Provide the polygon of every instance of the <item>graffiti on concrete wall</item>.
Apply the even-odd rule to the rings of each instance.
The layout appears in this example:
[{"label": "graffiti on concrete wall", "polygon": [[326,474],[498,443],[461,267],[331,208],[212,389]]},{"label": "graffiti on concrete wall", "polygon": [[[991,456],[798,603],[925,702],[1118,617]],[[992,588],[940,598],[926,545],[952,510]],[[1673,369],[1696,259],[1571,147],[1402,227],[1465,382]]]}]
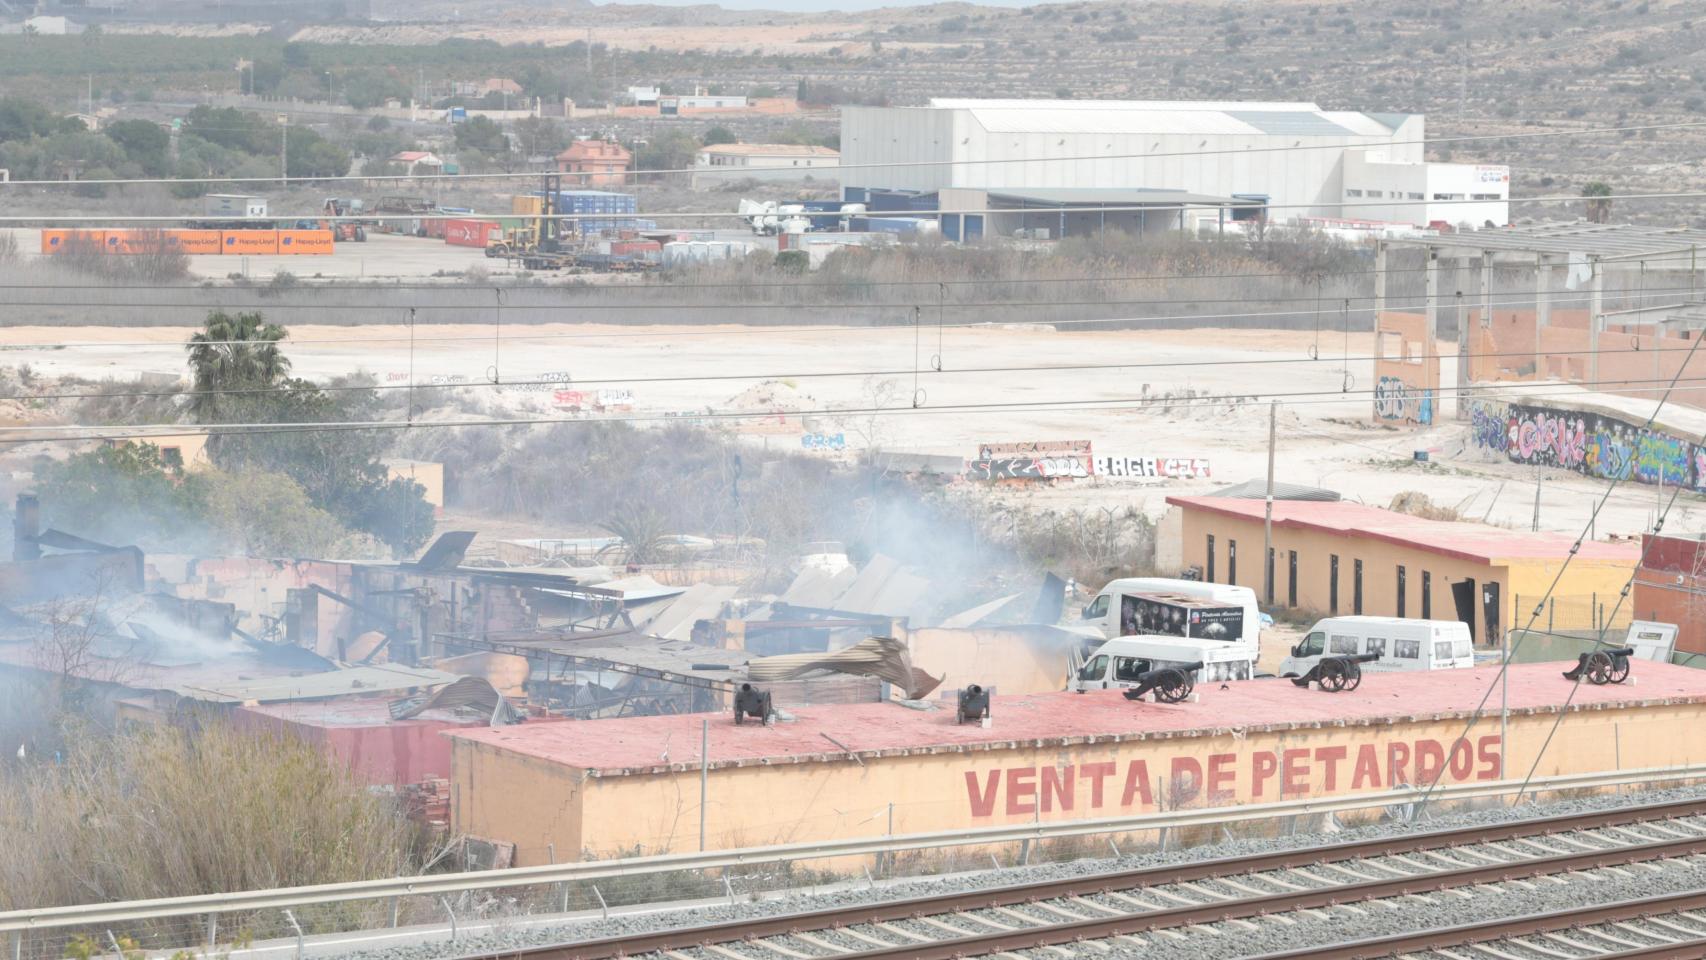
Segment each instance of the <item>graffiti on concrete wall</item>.
[{"label": "graffiti on concrete wall", "polygon": [[841,451],[846,449],[847,444],[844,432],[839,432],[834,434],[818,433],[803,434],[801,438],[802,448],[810,450],[820,450]]},{"label": "graffiti on concrete wall", "polygon": [[1569,469],[1591,477],[1706,490],[1706,446],[1606,415],[1474,399],[1469,403],[1470,447],[1501,456],[1515,463]]},{"label": "graffiti on concrete wall", "polygon": [[1434,399],[1433,390],[1413,387],[1397,377],[1383,376],[1378,379],[1375,389],[1375,414],[1378,419],[1389,421],[1400,421],[1421,424],[1432,424]]},{"label": "graffiti on concrete wall", "polygon": [[1156,478],[1187,479],[1206,478],[1210,476],[1210,465],[1206,458],[1111,457],[1097,457],[1092,460],[1095,474],[1099,476],[1131,478]]},{"label": "graffiti on concrete wall", "polygon": [[978,444],[977,460],[1019,459],[1041,457],[1077,457],[1088,463],[1092,455],[1090,441],[1056,441],[1002,442]]},{"label": "graffiti on concrete wall", "polygon": [[1067,457],[1006,458],[973,460],[970,464],[967,475],[974,480],[999,480],[1012,479],[1035,480],[1081,478],[1089,476],[1089,465],[1083,458]]}]

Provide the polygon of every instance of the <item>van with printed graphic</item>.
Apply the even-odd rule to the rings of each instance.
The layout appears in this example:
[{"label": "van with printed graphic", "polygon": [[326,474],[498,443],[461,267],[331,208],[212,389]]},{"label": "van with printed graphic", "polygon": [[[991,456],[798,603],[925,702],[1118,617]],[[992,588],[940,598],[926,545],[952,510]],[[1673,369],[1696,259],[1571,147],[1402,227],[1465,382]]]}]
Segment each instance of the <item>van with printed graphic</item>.
[{"label": "van with printed graphic", "polygon": [[1125,578],[1109,582],[1081,612],[1080,620],[1066,627],[1088,639],[1068,680],[1068,689],[1080,691],[1136,686],[1135,676],[1150,669],[1201,662],[1198,681],[1252,679],[1258,657],[1261,620],[1254,591],[1247,587],[1163,578]]}]

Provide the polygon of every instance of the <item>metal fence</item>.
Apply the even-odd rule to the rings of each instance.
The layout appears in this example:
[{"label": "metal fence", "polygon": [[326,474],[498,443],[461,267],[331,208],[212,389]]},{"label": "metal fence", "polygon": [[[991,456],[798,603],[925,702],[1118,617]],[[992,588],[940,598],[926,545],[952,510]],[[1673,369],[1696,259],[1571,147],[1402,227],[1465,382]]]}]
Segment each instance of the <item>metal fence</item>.
[{"label": "metal fence", "polygon": [[[1411,817],[1423,791],[1409,787],[1382,792],[1221,808],[1188,809],[1115,818],[1025,824],[923,834],[582,862],[122,903],[95,904],[0,912],[0,936],[13,960],[33,960],[146,951],[152,954],[216,954],[226,960],[276,960],[427,940],[456,940],[482,934],[569,923],[664,903],[729,902],[900,880],[1193,845],[1230,836],[1263,836],[1313,827],[1328,816],[1371,819]],[[1529,784],[1526,795],[1706,780],[1706,765],[1539,778]],[[1431,798],[1442,805],[1485,800],[1519,793],[1517,780],[1440,785]]]}]

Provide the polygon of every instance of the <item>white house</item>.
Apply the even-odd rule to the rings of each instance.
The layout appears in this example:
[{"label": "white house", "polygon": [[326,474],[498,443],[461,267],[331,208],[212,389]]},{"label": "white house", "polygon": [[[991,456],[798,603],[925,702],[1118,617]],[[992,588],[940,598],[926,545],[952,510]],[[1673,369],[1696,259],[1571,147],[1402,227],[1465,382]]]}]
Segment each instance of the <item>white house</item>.
[{"label": "white house", "polygon": [[693,184],[695,189],[736,180],[792,181],[833,177],[840,160],[839,152],[825,146],[785,144],[753,144],[737,143],[706,146],[698,151],[695,158]]}]

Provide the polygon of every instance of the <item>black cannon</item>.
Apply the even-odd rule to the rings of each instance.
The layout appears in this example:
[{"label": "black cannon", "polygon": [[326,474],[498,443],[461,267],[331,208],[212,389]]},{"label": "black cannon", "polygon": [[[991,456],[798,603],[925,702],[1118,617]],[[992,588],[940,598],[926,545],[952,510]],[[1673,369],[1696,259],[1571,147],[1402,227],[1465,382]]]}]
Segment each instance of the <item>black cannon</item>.
[{"label": "black cannon", "polygon": [[1381,658],[1379,653],[1356,655],[1334,655],[1322,657],[1308,673],[1291,680],[1296,686],[1307,687],[1310,682],[1315,682],[1320,690],[1327,692],[1341,692],[1355,690],[1360,684],[1362,677],[1361,664],[1373,662]]},{"label": "black cannon", "polygon": [[989,719],[991,715],[990,707],[991,695],[988,690],[973,683],[959,691],[956,718],[957,724],[974,723]]},{"label": "black cannon", "polygon": [[1610,683],[1622,683],[1630,673],[1629,659],[1635,652],[1633,647],[1603,648],[1594,652],[1580,654],[1575,668],[1562,674],[1565,678],[1574,681],[1585,679],[1596,685],[1604,685]]},{"label": "black cannon", "polygon": [[1186,700],[1194,689],[1195,673],[1203,667],[1203,663],[1199,662],[1155,669],[1139,674],[1136,687],[1126,689],[1123,695],[1127,700],[1137,701],[1153,690],[1157,701],[1165,703],[1180,703]]},{"label": "black cannon", "polygon": [[768,723],[773,713],[771,692],[764,690],[760,690],[747,683],[743,683],[735,693],[734,702],[734,718],[737,725],[743,724],[747,718],[756,718],[762,723]]}]

